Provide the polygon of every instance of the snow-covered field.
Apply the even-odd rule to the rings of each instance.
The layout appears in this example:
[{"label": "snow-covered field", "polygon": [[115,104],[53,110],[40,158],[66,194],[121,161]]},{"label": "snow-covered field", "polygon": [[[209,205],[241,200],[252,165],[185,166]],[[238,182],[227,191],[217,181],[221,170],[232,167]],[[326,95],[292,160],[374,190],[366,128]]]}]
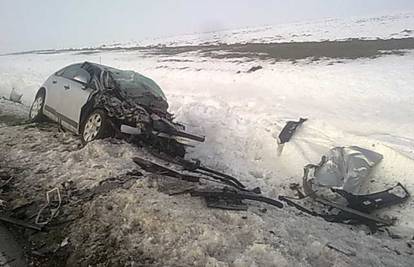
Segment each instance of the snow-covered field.
[{"label": "snow-covered field", "polygon": [[343,40],[351,38],[370,39],[382,38],[382,39],[414,37],[414,12],[403,12],[399,13],[367,17],[342,18],[342,19],[335,18],[283,24],[254,27],[232,30],[226,30],[214,32],[197,33],[180,36],[176,36],[157,38],[151,38],[139,41],[133,41],[122,43],[115,41],[111,44],[104,45],[104,47],[129,47],[155,45],[178,46],[226,43],[226,44],[243,43],[270,43],[293,42],[336,40]]},{"label": "snow-covered field", "polygon": [[[156,80],[164,90],[170,103],[170,111],[193,132],[206,136],[206,142],[198,145],[189,151],[188,158],[199,158],[207,165],[234,175],[247,184],[260,186],[266,196],[275,197],[281,194],[293,194],[288,188],[290,183],[301,182],[304,164],[319,162],[321,156],[331,147],[357,145],[384,154],[384,159],[373,171],[367,191],[381,190],[402,182],[410,192],[414,191],[414,52],[409,50],[403,55],[385,55],[377,58],[348,60],[326,59],[315,61],[305,59],[293,62],[262,61],[250,58],[211,58],[192,52],[175,55],[151,55],[142,51],[116,51],[91,54],[69,53],[12,55],[0,57],[0,95],[7,96],[12,88],[23,94],[23,103],[29,105],[41,83],[53,72],[70,63],[84,61],[92,61],[124,69],[132,69]],[[171,203],[171,197],[153,192],[140,182],[130,194],[118,193],[106,197],[121,208],[111,212],[115,216],[107,217],[99,202],[91,203],[93,216],[101,216],[109,224],[114,223],[118,216],[124,218],[125,226],[120,234],[127,237],[130,245],[143,244],[154,257],[165,257],[172,266],[191,249],[194,253],[182,259],[188,265],[193,258],[198,265],[222,266],[228,262],[238,266],[268,266],[277,262],[276,266],[346,266],[350,265],[385,266],[410,266],[414,261],[412,254],[404,254],[402,260],[382,247],[382,243],[400,250],[414,230],[414,204],[412,200],[403,205],[381,211],[381,215],[395,216],[399,219],[394,230],[404,236],[403,241],[391,241],[384,235],[368,236],[362,232],[352,231],[346,226],[328,223],[315,218],[299,217],[289,208],[259,216],[257,211],[248,212],[248,220],[240,219],[240,213],[208,210],[201,203],[185,197],[176,197],[177,204]],[[255,41],[255,37],[270,42],[279,41],[276,31],[280,31],[284,41],[304,41],[325,39],[413,37],[414,15],[406,14],[393,16],[345,21],[334,20],[309,24],[293,24],[288,27],[277,27],[229,32],[229,42]],[[50,186],[64,181],[69,177],[78,177],[76,183],[81,187],[88,187],[109,175],[131,167],[126,162],[139,150],[123,143],[116,145],[103,141],[97,141],[76,152],[69,150],[57,154],[52,141],[50,152],[37,155],[51,159],[52,168],[41,163],[37,168],[51,169],[56,181],[47,181]],[[287,120],[305,117],[309,119],[285,147],[281,156],[277,156],[277,143],[275,138]],[[338,241],[340,246],[358,253],[352,261],[323,246],[327,243]],[[149,216],[147,221],[140,221],[148,236],[142,237],[130,229],[143,216]],[[174,40],[174,45],[216,41],[208,39],[196,40],[185,36]],[[30,129],[15,135],[23,138],[32,135],[40,141],[49,137]],[[37,153],[21,154],[27,148],[13,151],[16,160],[29,161]],[[10,106],[0,101],[0,112],[10,112]],[[257,64],[264,68],[251,73],[246,71]],[[104,169],[94,167],[100,159],[106,164]],[[7,129],[7,136],[12,136],[11,132],[22,128]],[[150,197],[140,198],[136,196],[146,192]],[[86,172],[80,167],[84,164],[89,168]],[[95,171],[97,178],[89,178]],[[190,225],[187,230],[181,227],[186,224]],[[266,231],[274,231],[272,238]],[[304,36],[313,29],[310,37]],[[200,239],[192,241],[193,235]],[[262,38],[273,35],[273,39]],[[158,244],[166,245],[157,249]]]}]

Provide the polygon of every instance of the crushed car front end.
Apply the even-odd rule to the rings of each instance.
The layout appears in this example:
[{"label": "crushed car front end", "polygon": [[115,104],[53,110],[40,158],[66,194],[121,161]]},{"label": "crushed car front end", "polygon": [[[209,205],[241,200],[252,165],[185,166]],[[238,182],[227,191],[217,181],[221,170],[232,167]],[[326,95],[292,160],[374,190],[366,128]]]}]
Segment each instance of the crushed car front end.
[{"label": "crushed car front end", "polygon": [[184,156],[185,151],[184,147],[186,142],[181,142],[186,139],[200,142],[204,142],[204,137],[185,132],[185,126],[179,123],[175,122],[172,114],[168,112],[168,102],[161,88],[152,80],[140,74],[133,71],[125,71],[93,63],[85,62],[85,68],[94,74],[91,81],[91,86],[95,87],[95,91],[91,98],[94,108],[100,108],[106,111],[114,126],[121,133],[136,136],[138,139],[156,146],[162,149],[179,156]]}]

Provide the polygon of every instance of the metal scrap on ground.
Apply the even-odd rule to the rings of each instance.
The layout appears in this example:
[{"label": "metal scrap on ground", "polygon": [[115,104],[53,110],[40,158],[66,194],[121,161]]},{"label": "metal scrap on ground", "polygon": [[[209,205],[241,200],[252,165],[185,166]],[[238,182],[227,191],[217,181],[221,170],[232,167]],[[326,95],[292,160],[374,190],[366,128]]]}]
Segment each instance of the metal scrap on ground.
[{"label": "metal scrap on ground", "polygon": [[283,144],[289,141],[295,132],[297,128],[303,124],[307,119],[305,118],[300,118],[299,121],[288,121],[285,126],[282,130],[278,137],[279,140],[278,141],[279,144]]},{"label": "metal scrap on ground", "polygon": [[297,128],[301,126],[306,120],[307,122],[307,118],[300,118],[299,121],[288,121],[280,133],[277,140],[278,144],[278,155],[281,155],[282,151],[283,151],[284,143],[288,142],[291,139],[295,132]]},{"label": "metal scrap on ground", "polygon": [[[248,200],[252,200],[262,202],[279,208],[283,208],[283,204],[279,201],[251,192],[242,192],[235,190],[229,190],[225,188],[219,190],[191,190],[190,193],[193,196],[198,196],[205,197],[207,201],[211,202],[212,198],[218,200],[241,201],[245,199]],[[219,207],[222,208],[226,207]]]},{"label": "metal scrap on ground", "polygon": [[329,207],[330,211],[332,209],[340,210],[338,211],[340,212],[335,214],[330,212],[326,213],[319,213],[315,211],[305,207],[297,202],[305,198],[294,198],[283,196],[279,196],[279,200],[280,200],[286,203],[290,206],[294,207],[304,213],[314,216],[320,217],[327,221],[332,222],[352,224],[365,224],[371,227],[372,226],[378,227],[381,226],[389,226],[394,224],[394,220],[389,219],[385,218],[380,218],[351,208],[325,199],[321,197],[315,197],[314,200],[319,203],[325,206]]},{"label": "metal scrap on ground", "polygon": [[332,188],[332,191],[342,196],[347,200],[349,207],[364,212],[368,212],[377,209],[383,208],[402,203],[408,199],[410,195],[406,188],[400,183],[395,186],[390,188],[383,191],[378,192],[364,195],[355,195],[344,190],[340,189]]},{"label": "metal scrap on ground", "polygon": [[327,154],[323,156],[319,164],[309,164],[305,166],[303,182],[306,195],[317,190],[319,191],[325,188],[340,188],[350,193],[357,194],[363,193],[363,186],[371,172],[373,167],[377,165],[383,158],[382,155],[373,151],[356,146],[350,146],[346,147],[335,147],[329,150]]},{"label": "metal scrap on ground", "polygon": [[257,201],[269,204],[279,208],[283,208],[283,205],[280,201],[266,197],[261,195],[259,187],[249,190],[239,181],[235,177],[201,166],[199,161],[192,162],[182,159],[178,159],[173,162],[171,160],[169,164],[174,164],[174,168],[159,164],[139,157],[136,157],[132,160],[144,170],[148,172],[156,173],[180,179],[191,182],[198,182],[201,180],[212,181],[216,183],[220,183],[230,187],[217,188],[217,187],[198,189],[194,189],[186,190],[180,193],[189,193],[193,196],[205,197],[207,204],[207,206],[216,208],[236,210],[244,210],[248,208],[241,200],[250,200]]},{"label": "metal scrap on ground", "polygon": [[[166,154],[162,153],[152,153],[154,156],[166,161],[179,165],[183,170],[190,171],[202,175],[207,175],[226,184],[237,188],[241,190],[246,190],[246,186],[239,181],[239,180],[234,177],[229,175],[212,169],[207,167],[203,166],[199,160],[190,161],[180,157],[176,157],[174,158]],[[260,193],[259,188],[255,188],[255,193]]]},{"label": "metal scrap on ground", "polygon": [[[366,224],[372,228],[382,226],[389,226],[394,224],[394,219],[382,218],[369,214],[375,210],[402,203],[411,196],[404,186],[400,183],[393,187],[380,192],[366,194],[362,194],[363,190],[363,185],[370,173],[372,168],[382,160],[383,156],[373,151],[354,146],[348,147],[336,147],[331,149],[328,154],[323,156],[320,164],[307,164],[304,169],[303,185],[304,193],[299,190],[298,186],[292,187],[292,189],[297,191],[299,198],[293,198],[280,196],[279,199],[307,214],[314,216],[319,216],[330,222],[338,222],[352,224]],[[334,214],[330,212],[322,214],[309,209],[297,203],[299,200],[309,197],[316,202],[340,212]],[[340,196],[345,203],[330,200],[329,195],[333,199],[337,200]]]},{"label": "metal scrap on ground", "polygon": [[39,225],[45,225],[49,223],[57,214],[59,211],[62,202],[59,188],[57,187],[45,193],[46,194],[46,201],[45,205],[41,207],[36,217],[35,223]]},{"label": "metal scrap on ground", "polygon": [[40,231],[42,230],[42,226],[40,226],[28,223],[24,221],[14,218],[4,215],[0,215],[0,221],[2,221],[8,223],[9,223],[20,226],[30,229],[38,231]]},{"label": "metal scrap on ground", "polygon": [[[234,177],[204,166],[198,160],[192,161],[177,157],[173,158],[165,154],[152,154],[168,164],[154,162],[143,158],[136,157],[132,160],[146,171],[180,179],[186,181],[198,183],[203,180],[222,184],[226,187],[219,188],[215,186],[200,188],[196,187],[172,194],[190,193],[191,195],[205,198],[207,207],[234,210],[246,210],[247,206],[242,200],[251,200],[263,202],[283,209],[283,202],[313,216],[319,216],[328,221],[352,224],[365,224],[374,229],[381,226],[389,226],[394,224],[395,219],[382,218],[369,214],[374,210],[401,203],[409,198],[409,193],[399,182],[395,187],[376,193],[362,195],[357,193],[361,192],[363,183],[370,173],[371,168],[382,160],[382,155],[372,151],[354,146],[350,147],[338,147],[331,149],[327,155],[323,156],[320,164],[309,164],[305,166],[304,171],[303,186],[305,193],[300,192],[299,185],[290,188],[297,191],[299,198],[294,198],[283,196],[279,196],[280,201],[262,196],[259,188],[249,189]],[[335,210],[338,212],[317,212],[303,206],[297,202],[308,197],[316,202],[326,207],[331,211]],[[337,197],[342,196],[348,204],[335,202],[325,196],[326,190]]]}]

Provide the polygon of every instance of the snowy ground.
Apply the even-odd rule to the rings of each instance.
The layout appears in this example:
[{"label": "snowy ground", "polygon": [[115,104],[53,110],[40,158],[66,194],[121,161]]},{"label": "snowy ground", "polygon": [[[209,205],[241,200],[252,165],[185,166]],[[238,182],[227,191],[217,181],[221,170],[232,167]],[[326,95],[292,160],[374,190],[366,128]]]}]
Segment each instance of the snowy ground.
[{"label": "snowy ground", "polygon": [[[146,152],[129,144],[113,140],[100,140],[80,148],[78,139],[69,133],[61,132],[53,125],[41,125],[27,124],[20,126],[3,126],[0,130],[0,148],[3,152],[1,159],[3,169],[9,169],[15,176],[11,190],[12,198],[8,199],[10,208],[19,209],[25,203],[31,203],[24,214],[30,218],[38,209],[44,199],[44,191],[71,182],[71,190],[62,190],[65,202],[61,213],[51,225],[47,234],[31,234],[29,238],[32,247],[50,256],[52,263],[74,265],[103,263],[113,265],[139,264],[155,266],[386,266],[410,266],[414,259],[411,240],[392,240],[384,232],[369,236],[362,230],[352,230],[348,226],[326,222],[321,219],[302,214],[291,208],[277,209],[269,206],[251,203],[248,212],[239,212],[208,209],[202,200],[185,195],[169,196],[162,191],[180,183],[173,179],[147,174],[133,178],[128,187],[120,186],[103,192],[96,188],[109,177],[126,177],[127,173],[137,168],[131,160],[133,156],[149,157]],[[82,194],[75,193],[86,189],[97,193],[90,201],[82,201]],[[58,248],[65,240],[69,241],[64,256],[58,254],[64,249]],[[2,101],[2,107],[10,104]],[[189,185],[183,183],[179,189]],[[333,250],[329,245],[341,251]]]},{"label": "snowy ground", "polygon": [[[256,57],[209,57],[196,51],[174,54],[137,50],[129,51],[98,52],[100,53],[64,52],[49,54],[8,55],[0,57],[0,95],[7,96],[12,88],[22,93],[24,104],[29,105],[41,83],[53,72],[70,63],[88,60],[124,69],[132,69],[151,77],[161,85],[170,103],[170,111],[193,132],[206,135],[206,142],[198,145],[190,151],[188,157],[199,158],[207,165],[234,175],[248,185],[261,187],[265,195],[273,197],[283,194],[293,194],[287,187],[291,182],[300,182],[304,165],[319,162],[320,156],[333,146],[356,145],[371,149],[384,155],[384,160],[374,169],[367,191],[383,190],[401,181],[410,192],[414,192],[414,74],[414,52],[406,49],[404,55],[394,54],[370,58],[347,59],[334,57],[317,60],[305,59],[290,61],[260,60]],[[263,205],[255,206],[247,212],[232,212],[206,209],[202,201],[185,195],[171,197],[158,191],[151,178],[145,176],[127,189],[117,189],[74,208],[75,213],[81,209],[83,216],[69,233],[72,244],[81,248],[71,254],[71,261],[93,254],[86,260],[93,264],[111,256],[115,262],[143,262],[167,265],[254,266],[412,266],[414,260],[413,249],[408,247],[414,228],[414,204],[412,200],[400,206],[381,211],[380,215],[397,216],[397,226],[390,230],[402,235],[402,240],[392,240],[385,234],[367,235],[359,228],[352,230],[347,226],[328,223],[316,218],[301,215],[290,207],[280,210],[267,207],[267,213],[259,212]],[[145,151],[124,143],[114,143],[108,140],[95,142],[80,149],[78,139],[69,133],[58,132],[53,126],[47,126],[46,130],[38,127],[12,126],[5,122],[0,127],[1,150],[4,162],[27,169],[19,179],[31,179],[41,188],[51,188],[71,179],[79,189],[94,188],[103,179],[124,174],[135,167],[131,160],[134,155],[146,155]],[[360,21],[356,25],[389,25],[380,29],[383,35],[372,35],[386,38],[393,37],[393,33],[414,28],[412,15]],[[277,144],[275,138],[287,120],[305,117],[309,119],[285,147],[281,156],[277,156]],[[0,118],[10,118],[10,114],[26,114],[28,108],[2,101],[0,105]],[[108,238],[117,249],[105,258],[105,244],[98,243]],[[355,24],[348,25],[349,34],[341,38],[370,36],[358,33]],[[328,248],[327,242],[348,252],[348,256]],[[252,67],[260,65],[264,68],[251,73],[246,72]],[[218,48],[214,53],[226,53]],[[27,191],[33,190],[26,184]]]}]

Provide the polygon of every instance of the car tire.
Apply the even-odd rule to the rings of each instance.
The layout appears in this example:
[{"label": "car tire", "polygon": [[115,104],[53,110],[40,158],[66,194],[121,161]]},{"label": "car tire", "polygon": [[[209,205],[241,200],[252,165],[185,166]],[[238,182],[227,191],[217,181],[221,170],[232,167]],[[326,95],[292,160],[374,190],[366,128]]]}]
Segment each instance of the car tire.
[{"label": "car tire", "polygon": [[113,135],[112,125],[107,115],[102,109],[96,109],[89,113],[86,117],[82,124],[80,133],[82,142],[85,144],[92,141],[97,139],[101,139],[109,137]]},{"label": "car tire", "polygon": [[32,122],[41,122],[45,118],[43,113],[43,109],[45,102],[45,91],[40,89],[35,98],[35,99],[32,104],[29,113],[29,120]]}]

